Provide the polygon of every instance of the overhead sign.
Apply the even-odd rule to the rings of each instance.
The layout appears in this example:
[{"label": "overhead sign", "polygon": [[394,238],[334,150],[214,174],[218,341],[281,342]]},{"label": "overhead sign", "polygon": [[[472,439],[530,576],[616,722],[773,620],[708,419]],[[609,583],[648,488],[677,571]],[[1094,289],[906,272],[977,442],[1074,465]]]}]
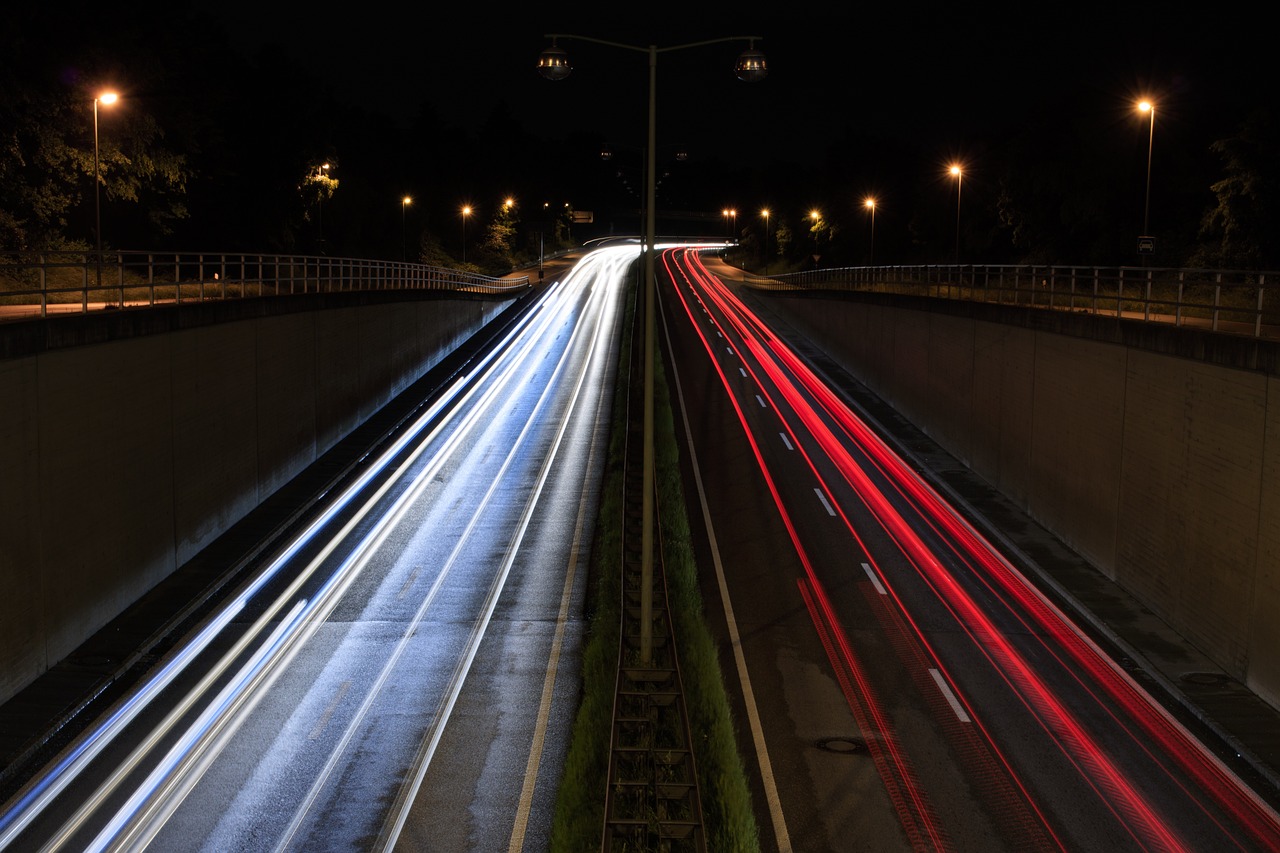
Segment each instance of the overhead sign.
[{"label": "overhead sign", "polygon": [[1140,236],[1138,239],[1138,243],[1137,250],[1139,254],[1151,254],[1154,250],[1154,237],[1148,236]]},{"label": "overhead sign", "polygon": [[571,223],[593,223],[594,220],[593,211],[572,210],[571,215]]}]

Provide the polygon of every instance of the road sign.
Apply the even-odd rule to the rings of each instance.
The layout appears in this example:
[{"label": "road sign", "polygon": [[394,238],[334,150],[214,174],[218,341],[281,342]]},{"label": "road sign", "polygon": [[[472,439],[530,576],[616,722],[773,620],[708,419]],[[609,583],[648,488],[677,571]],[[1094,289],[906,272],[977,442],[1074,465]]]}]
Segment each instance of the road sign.
[{"label": "road sign", "polygon": [[1154,237],[1148,236],[1140,236],[1138,239],[1137,250],[1139,254],[1152,254],[1154,250]]}]

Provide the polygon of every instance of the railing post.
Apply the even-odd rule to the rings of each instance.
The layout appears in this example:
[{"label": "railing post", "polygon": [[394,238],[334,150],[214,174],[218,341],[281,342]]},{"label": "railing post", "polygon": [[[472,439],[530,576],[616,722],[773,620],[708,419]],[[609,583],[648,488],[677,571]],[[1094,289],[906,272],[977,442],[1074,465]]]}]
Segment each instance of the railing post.
[{"label": "railing post", "polygon": [[1258,278],[1257,295],[1257,307],[1255,317],[1255,337],[1261,337],[1264,298],[1265,274],[1259,274]]},{"label": "railing post", "polygon": [[1148,268],[1146,277],[1144,303],[1144,311],[1143,313],[1144,321],[1149,321],[1150,317],[1153,279],[1153,271]]},{"label": "railing post", "polygon": [[1212,331],[1218,331],[1218,323],[1220,306],[1221,284],[1221,274],[1220,272],[1215,275],[1214,300],[1212,318]]},{"label": "railing post", "polygon": [[1180,270],[1177,279],[1177,296],[1175,314],[1175,327],[1180,327],[1182,324],[1182,313],[1184,298],[1185,272]]}]

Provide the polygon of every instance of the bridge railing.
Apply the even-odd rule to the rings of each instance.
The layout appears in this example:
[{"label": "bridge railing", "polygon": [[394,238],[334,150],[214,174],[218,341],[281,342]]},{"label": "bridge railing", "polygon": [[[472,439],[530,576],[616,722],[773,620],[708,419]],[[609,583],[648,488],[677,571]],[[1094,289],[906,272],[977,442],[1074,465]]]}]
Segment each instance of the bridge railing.
[{"label": "bridge railing", "polygon": [[530,287],[529,276],[499,278],[424,264],[317,256],[234,253],[177,253],[121,251],[103,253],[0,254],[0,319],[18,319],[66,313],[81,313],[103,309],[307,293],[327,293],[367,290],[432,290],[483,293],[511,293]]},{"label": "bridge railing", "polygon": [[750,286],[803,290],[858,290],[987,302],[1139,319],[1264,338],[1280,338],[1280,277],[1276,272],[1167,268],[1018,265],[938,265],[934,266],[885,266],[818,269],[747,281]]}]

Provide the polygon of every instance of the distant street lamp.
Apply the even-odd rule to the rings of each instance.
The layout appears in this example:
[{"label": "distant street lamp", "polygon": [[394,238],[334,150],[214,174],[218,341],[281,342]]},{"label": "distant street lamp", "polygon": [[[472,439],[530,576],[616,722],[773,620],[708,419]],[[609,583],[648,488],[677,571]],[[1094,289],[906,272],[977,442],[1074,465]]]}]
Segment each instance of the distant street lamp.
[{"label": "distant street lamp", "polygon": [[317,228],[318,246],[321,254],[324,254],[323,225],[323,202],[327,190],[326,173],[330,168],[330,163],[324,163],[317,167],[317,172],[316,177],[319,188],[317,219]]},{"label": "distant street lamp", "polygon": [[961,189],[963,173],[960,164],[952,164],[949,169],[949,173],[956,179],[957,193],[956,223],[955,238],[955,265],[959,264],[960,215],[960,209]]},{"label": "distant street lamp", "polygon": [[869,259],[869,266],[874,266],[874,235],[875,213],[877,203],[875,197],[867,197],[864,201],[864,207],[870,211],[871,231],[871,237]]},{"label": "distant street lamp", "polygon": [[733,235],[736,231],[736,210],[727,208],[722,211],[722,215],[725,217],[726,227],[726,241],[731,243]]},{"label": "distant street lamp", "polygon": [[658,54],[731,41],[748,41],[750,46],[740,54],[735,64],[736,77],[748,83],[763,80],[767,73],[764,55],[753,47],[758,36],[728,37],[662,48],[652,45],[644,47],[567,34],[547,34],[553,44],[539,54],[538,72],[553,82],[567,78],[572,70],[566,52],[555,43],[558,38],[575,39],[647,54],[649,71],[646,188],[646,223],[643,288],[645,293],[644,390],[645,395],[643,433],[642,495],[641,661],[646,664],[651,663],[652,643],[652,618],[654,431],[655,310],[656,296],[655,264],[656,242],[656,71]]},{"label": "distant street lamp", "polygon": [[1143,237],[1149,237],[1149,208],[1151,181],[1151,172],[1154,130],[1155,107],[1154,103],[1148,100],[1143,100],[1136,105],[1139,112],[1149,113],[1150,119],[1148,155],[1146,186],[1146,192],[1144,206],[1144,214]]},{"label": "distant street lamp", "polygon": [[764,275],[768,276],[769,252],[769,223],[770,211],[767,207],[761,210],[762,217],[764,218],[765,224],[764,255]]},{"label": "distant street lamp", "polygon": [[471,206],[464,206],[461,208],[462,228],[462,245],[461,260],[464,265],[466,262],[466,240],[465,236],[467,219],[472,212]]},{"label": "distant street lamp", "polygon": [[402,262],[407,262],[406,209],[412,202],[412,198],[406,195],[402,199]]},{"label": "distant street lamp", "polygon": [[115,105],[119,97],[117,93],[110,91],[104,91],[94,98],[93,103],[94,174],[95,204],[95,232],[97,259],[97,284],[101,287],[102,254],[103,252],[100,207],[99,143],[98,119],[99,103],[105,106]]}]

